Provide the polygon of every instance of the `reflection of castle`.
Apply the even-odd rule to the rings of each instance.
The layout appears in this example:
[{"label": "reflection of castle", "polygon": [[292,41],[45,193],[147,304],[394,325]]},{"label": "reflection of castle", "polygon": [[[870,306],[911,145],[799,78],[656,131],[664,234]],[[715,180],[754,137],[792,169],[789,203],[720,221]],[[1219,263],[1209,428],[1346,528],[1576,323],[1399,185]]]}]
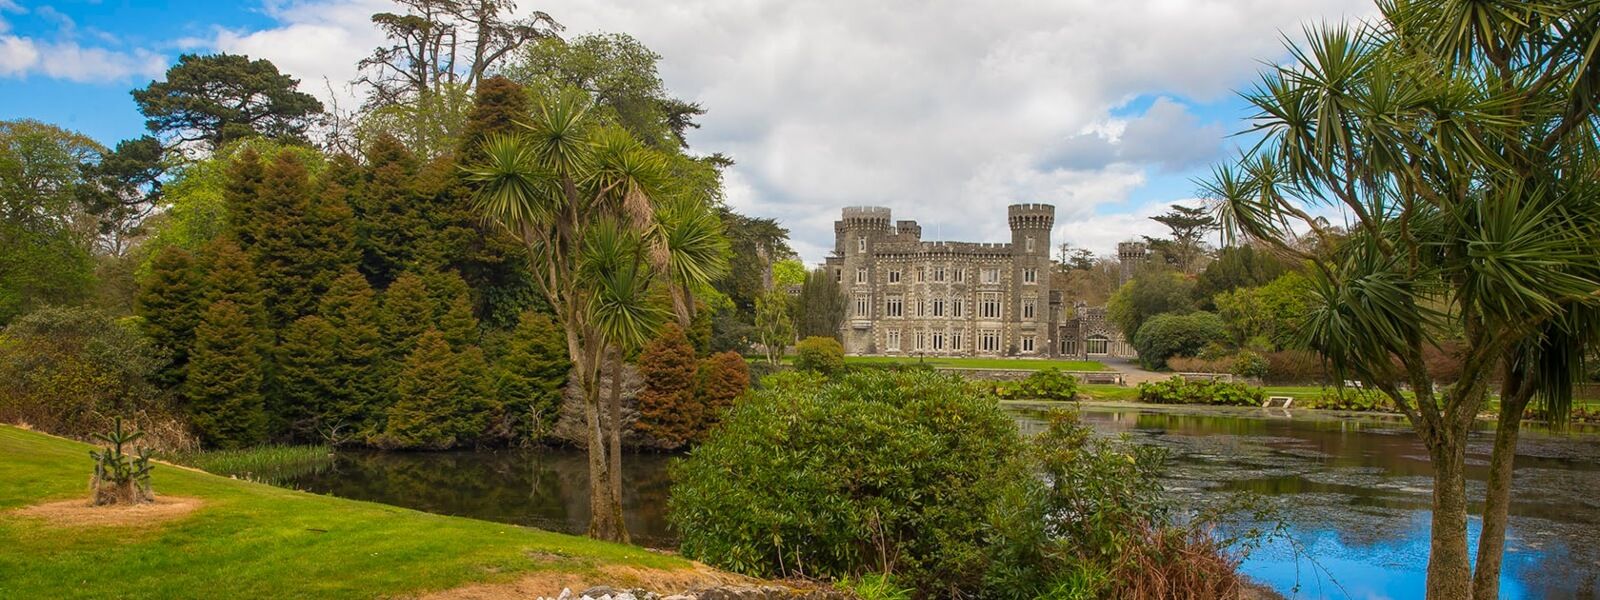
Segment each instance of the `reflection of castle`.
[{"label": "reflection of castle", "polygon": [[[903,355],[1071,357],[1132,356],[1132,351],[1119,331],[1105,319],[1104,308],[1077,304],[1069,315],[1050,254],[1054,207],[1046,204],[1021,204],[1008,207],[1011,243],[921,241],[921,227],[914,221],[892,221],[888,207],[846,207],[835,225],[835,251],[825,262],[848,297],[847,316],[839,332],[848,354]],[[1125,265],[1135,250],[1142,261],[1143,244],[1124,244]],[[1124,281],[1130,271],[1124,266]]]}]

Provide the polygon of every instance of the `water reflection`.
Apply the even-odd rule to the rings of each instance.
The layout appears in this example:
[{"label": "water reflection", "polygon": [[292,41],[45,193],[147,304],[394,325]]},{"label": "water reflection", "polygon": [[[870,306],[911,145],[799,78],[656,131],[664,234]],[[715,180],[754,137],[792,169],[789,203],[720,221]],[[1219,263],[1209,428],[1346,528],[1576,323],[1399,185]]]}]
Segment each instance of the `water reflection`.
[{"label": "water reflection", "polygon": [[[1257,493],[1276,508],[1289,534],[1253,552],[1241,568],[1252,577],[1293,598],[1421,598],[1427,550],[1431,471],[1424,450],[1399,419],[1216,407],[1154,407],[1114,408],[1087,406],[1084,419],[1105,434],[1125,433],[1138,442],[1168,447],[1174,462],[1166,488],[1185,502],[1203,503],[1241,492]],[[287,484],[312,491],[448,514],[453,514],[582,534],[588,520],[586,459],[580,451],[533,451],[414,453],[340,452],[330,469],[295,477]],[[1555,435],[1531,430],[1519,445],[1516,486],[1502,585],[1502,598],[1600,598],[1600,435]],[[624,459],[624,515],[637,543],[668,547],[675,541],[665,522],[668,456],[631,454]],[[1485,431],[1472,440],[1468,492],[1481,498],[1490,437]],[[1023,432],[1037,432],[1044,425],[1038,413],[1020,409],[1014,414]]]}]

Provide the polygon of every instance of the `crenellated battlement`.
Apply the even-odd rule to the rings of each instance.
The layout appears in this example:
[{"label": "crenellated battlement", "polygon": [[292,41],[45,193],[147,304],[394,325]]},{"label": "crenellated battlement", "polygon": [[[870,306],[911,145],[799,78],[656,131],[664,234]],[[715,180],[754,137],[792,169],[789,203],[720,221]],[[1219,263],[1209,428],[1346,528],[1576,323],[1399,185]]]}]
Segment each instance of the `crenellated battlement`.
[{"label": "crenellated battlement", "polygon": [[1055,207],[1049,204],[1035,203],[1009,205],[1007,209],[1010,228],[1014,230],[1023,229],[1046,229],[1052,228],[1055,214]]},{"label": "crenellated battlement", "polygon": [[835,224],[836,231],[854,230],[863,231],[886,232],[892,231],[892,214],[890,209],[886,207],[866,206],[846,207],[842,210],[842,219]]}]

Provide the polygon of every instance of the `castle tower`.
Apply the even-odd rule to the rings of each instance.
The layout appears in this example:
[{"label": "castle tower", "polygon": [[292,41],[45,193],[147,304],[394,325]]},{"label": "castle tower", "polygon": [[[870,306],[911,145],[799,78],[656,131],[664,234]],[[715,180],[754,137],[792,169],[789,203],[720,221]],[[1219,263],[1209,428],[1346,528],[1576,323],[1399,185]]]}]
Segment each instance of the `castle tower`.
[{"label": "castle tower", "polygon": [[1055,207],[1048,204],[1017,204],[1008,206],[1008,221],[1012,236],[1011,252],[1012,256],[1011,291],[1007,317],[1007,351],[1012,354],[1039,355],[1052,355],[1055,344],[1049,324],[1049,293],[1052,285],[1051,242],[1051,231],[1054,221]]},{"label": "castle tower", "polygon": [[1128,282],[1145,262],[1147,258],[1147,251],[1146,244],[1142,242],[1129,241],[1118,243],[1118,256],[1120,264],[1120,271],[1119,286]]},{"label": "castle tower", "polygon": [[894,235],[890,209],[886,207],[845,207],[842,212],[842,219],[835,223],[836,239],[835,252],[841,257],[839,277],[840,286],[847,298],[846,317],[842,326],[841,337],[846,352],[853,354],[869,354],[878,352],[873,343],[871,324],[876,317],[878,302],[872,285],[877,275],[873,253],[879,245]]}]

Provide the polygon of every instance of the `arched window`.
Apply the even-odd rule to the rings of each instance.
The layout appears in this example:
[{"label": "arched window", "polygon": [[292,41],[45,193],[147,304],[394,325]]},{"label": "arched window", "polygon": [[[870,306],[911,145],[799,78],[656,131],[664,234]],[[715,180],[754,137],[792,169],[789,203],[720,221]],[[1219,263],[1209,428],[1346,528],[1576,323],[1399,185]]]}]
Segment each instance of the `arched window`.
[{"label": "arched window", "polygon": [[1085,344],[1086,354],[1091,355],[1104,355],[1108,354],[1109,348],[1109,340],[1106,336],[1100,335],[1093,335],[1085,338]]}]

